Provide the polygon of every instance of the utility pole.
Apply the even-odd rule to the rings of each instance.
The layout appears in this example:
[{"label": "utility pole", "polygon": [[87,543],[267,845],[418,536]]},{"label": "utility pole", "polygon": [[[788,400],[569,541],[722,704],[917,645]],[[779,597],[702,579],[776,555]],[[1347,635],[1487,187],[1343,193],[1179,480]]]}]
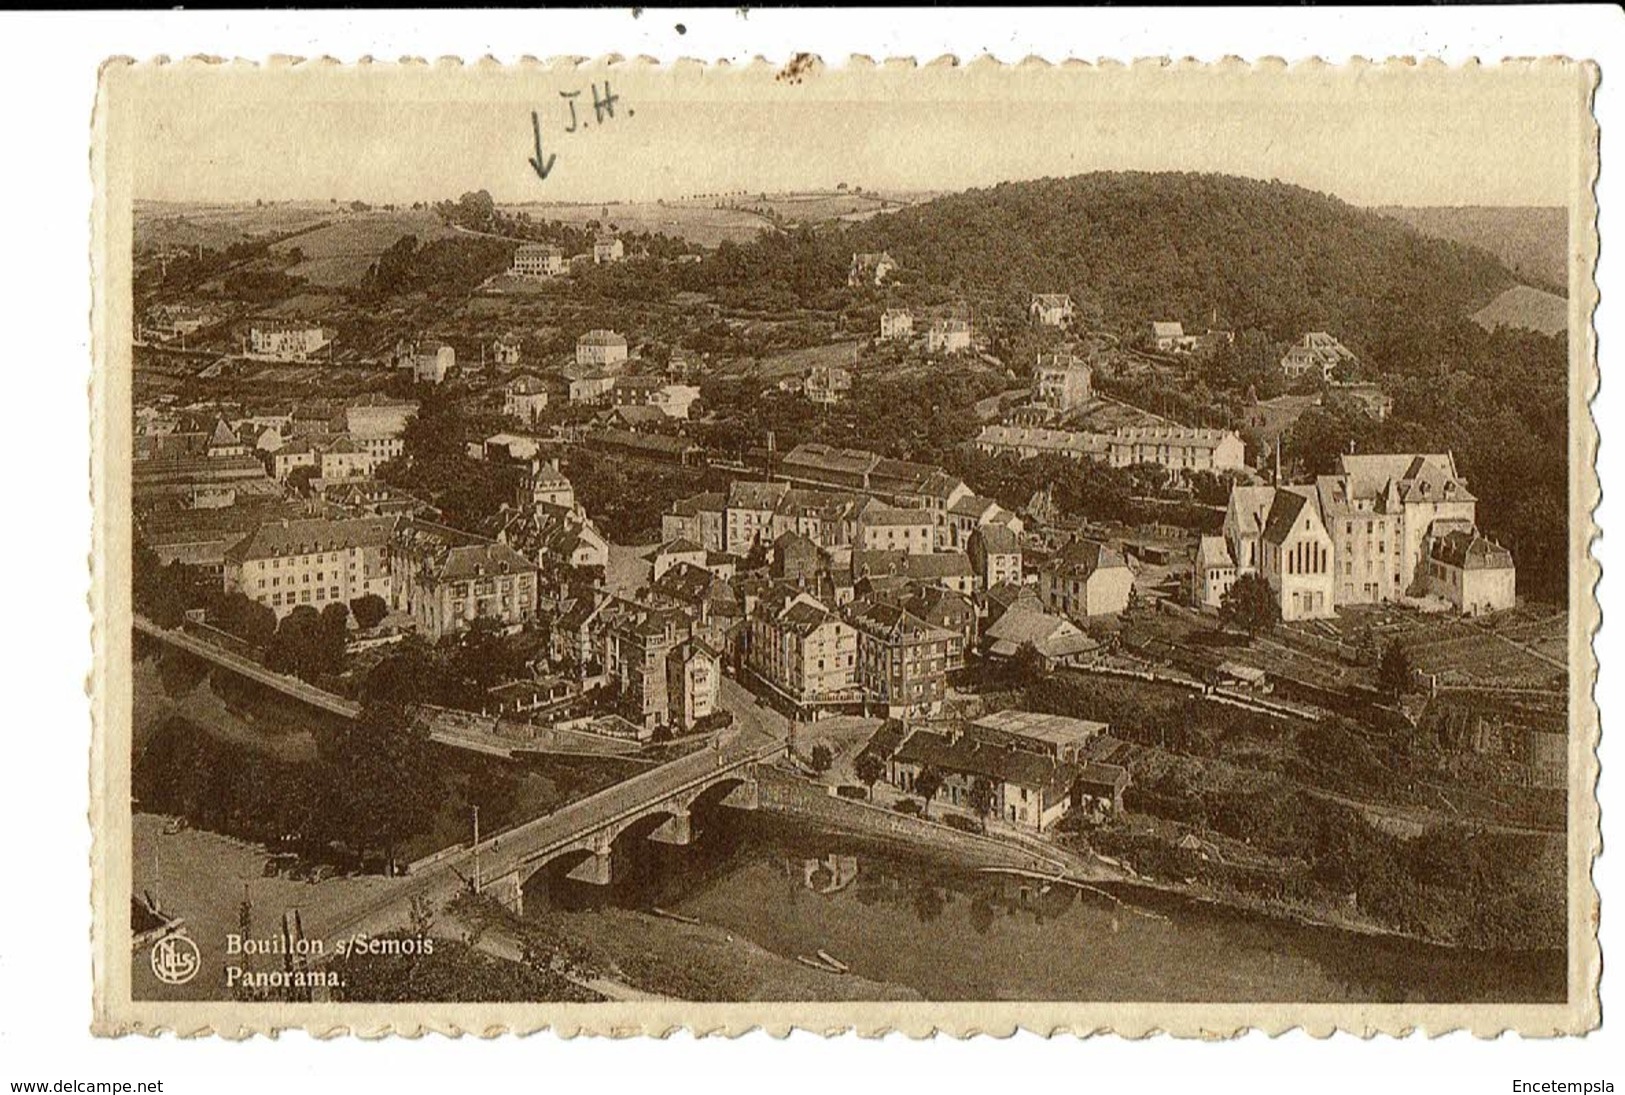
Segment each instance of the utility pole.
[{"label": "utility pole", "polygon": [[472,805],[473,819],[474,863],[474,884],[475,892],[479,893],[482,887],[480,862],[479,811],[478,805]]}]

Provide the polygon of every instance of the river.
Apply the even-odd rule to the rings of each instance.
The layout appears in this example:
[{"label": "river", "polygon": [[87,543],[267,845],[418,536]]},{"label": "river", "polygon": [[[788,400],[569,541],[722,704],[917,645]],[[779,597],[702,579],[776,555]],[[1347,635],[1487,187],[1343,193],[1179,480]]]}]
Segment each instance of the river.
[{"label": "river", "polygon": [[[1129,886],[1107,887],[1119,900],[1066,886],[951,868],[897,847],[826,833],[782,815],[721,810],[695,819],[704,829],[696,843],[681,848],[630,837],[616,843],[616,884],[602,889],[549,874],[526,889],[526,915],[570,920],[588,936],[625,930],[633,917],[654,965],[696,944],[688,925],[639,913],[656,906],[700,921],[712,934],[712,963],[774,955],[789,962],[822,949],[848,964],[864,983],[901,986],[926,998],[948,1000],[1031,999],[1109,1001],[1555,1001],[1565,994],[1565,962],[1561,951],[1502,953],[1463,950],[1297,924]],[[284,760],[313,756],[315,734],[330,718],[179,656],[156,658],[150,644],[142,649],[135,678],[136,738],[140,743],[169,714],[182,714],[223,740],[252,746]],[[558,794],[555,773],[536,795],[538,805]],[[442,844],[461,837],[461,830],[439,837]]]},{"label": "river", "polygon": [[1561,952],[1501,953],[1442,947],[1274,919],[1133,886],[1104,886],[1111,895],[1007,875],[961,870],[863,839],[825,834],[787,816],[723,810],[694,845],[675,847],[637,840],[617,843],[615,884],[602,888],[549,876],[526,891],[528,917],[590,918],[606,906],[645,910],[656,907],[691,918],[788,959],[825,950],[867,981],[905,986],[930,1000],[1421,1002],[1562,1000],[1567,980]]}]

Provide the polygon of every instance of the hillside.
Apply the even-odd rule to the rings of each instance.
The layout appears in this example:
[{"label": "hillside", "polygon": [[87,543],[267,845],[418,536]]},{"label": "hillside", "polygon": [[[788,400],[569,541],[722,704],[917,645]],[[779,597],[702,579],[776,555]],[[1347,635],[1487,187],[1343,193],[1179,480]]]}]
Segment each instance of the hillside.
[{"label": "hillside", "polygon": [[1554,336],[1564,332],[1568,325],[1568,302],[1565,298],[1528,285],[1517,285],[1507,290],[1473,316],[1474,321],[1487,330],[1495,330],[1504,327],[1531,330]]},{"label": "hillside", "polygon": [[1567,280],[1568,213],[1562,207],[1498,207],[1466,206],[1458,207],[1380,207],[1373,211],[1398,219],[1426,235],[1478,247],[1494,255],[1523,282],[1565,296]]},{"label": "hillside", "polygon": [[1180,173],[1097,173],[1070,178],[1011,183],[946,196],[846,230],[843,245],[853,250],[886,248],[903,267],[903,280],[958,288],[968,296],[1009,301],[1037,291],[1064,291],[1099,305],[1107,322],[1124,325],[1150,318],[1173,319],[1200,330],[1216,315],[1222,327],[1259,329],[1277,339],[1292,339],[1307,330],[1332,330],[1358,351],[1399,316],[1467,317],[1516,281],[1510,272],[1486,252],[1423,236],[1396,220],[1299,187],[1227,176]]}]

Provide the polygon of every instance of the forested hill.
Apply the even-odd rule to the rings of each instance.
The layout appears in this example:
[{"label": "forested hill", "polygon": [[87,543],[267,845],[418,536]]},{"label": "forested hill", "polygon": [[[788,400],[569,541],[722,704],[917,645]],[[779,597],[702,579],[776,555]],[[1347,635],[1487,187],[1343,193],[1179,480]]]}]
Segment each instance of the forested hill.
[{"label": "forested hill", "polygon": [[1559,295],[1566,295],[1568,278],[1568,211],[1562,207],[1497,207],[1465,206],[1457,207],[1376,207],[1373,211],[1398,219],[1426,235],[1479,247],[1500,259],[1522,282]]},{"label": "forested hill", "polygon": [[851,250],[890,250],[908,281],[959,289],[974,297],[1022,298],[1027,292],[1064,291],[1099,306],[1108,325],[1169,318],[1202,329],[1217,314],[1219,325],[1232,329],[1257,328],[1278,339],[1294,339],[1306,330],[1333,330],[1351,344],[1367,341],[1398,312],[1440,318],[1468,316],[1515,282],[1511,273],[1487,253],[1422,235],[1395,220],[1300,187],[1223,175],[1176,173],[1098,173],[1068,178],[1017,182],[950,195],[848,228],[843,234]]}]

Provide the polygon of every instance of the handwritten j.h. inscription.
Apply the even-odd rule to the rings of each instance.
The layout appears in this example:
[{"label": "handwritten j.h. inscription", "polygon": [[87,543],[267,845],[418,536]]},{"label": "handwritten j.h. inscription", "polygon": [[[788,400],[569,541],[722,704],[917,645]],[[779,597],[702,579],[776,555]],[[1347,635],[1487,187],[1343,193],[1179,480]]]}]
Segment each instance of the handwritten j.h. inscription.
[{"label": "handwritten j.h. inscription", "polygon": [[[576,101],[582,93],[581,89],[558,92],[568,108],[568,124],[561,129],[564,134],[574,134],[586,130],[595,122],[601,126],[616,117],[616,106],[621,98],[611,90],[610,83],[606,80],[601,86],[595,82],[590,85],[593,113],[592,120],[578,116]],[[534,153],[528,161],[540,179],[545,180],[553,169],[558,154],[544,154],[542,135],[542,122],[540,112],[532,110],[531,114],[533,127]],[[629,106],[624,113],[629,118],[636,114]]]}]

